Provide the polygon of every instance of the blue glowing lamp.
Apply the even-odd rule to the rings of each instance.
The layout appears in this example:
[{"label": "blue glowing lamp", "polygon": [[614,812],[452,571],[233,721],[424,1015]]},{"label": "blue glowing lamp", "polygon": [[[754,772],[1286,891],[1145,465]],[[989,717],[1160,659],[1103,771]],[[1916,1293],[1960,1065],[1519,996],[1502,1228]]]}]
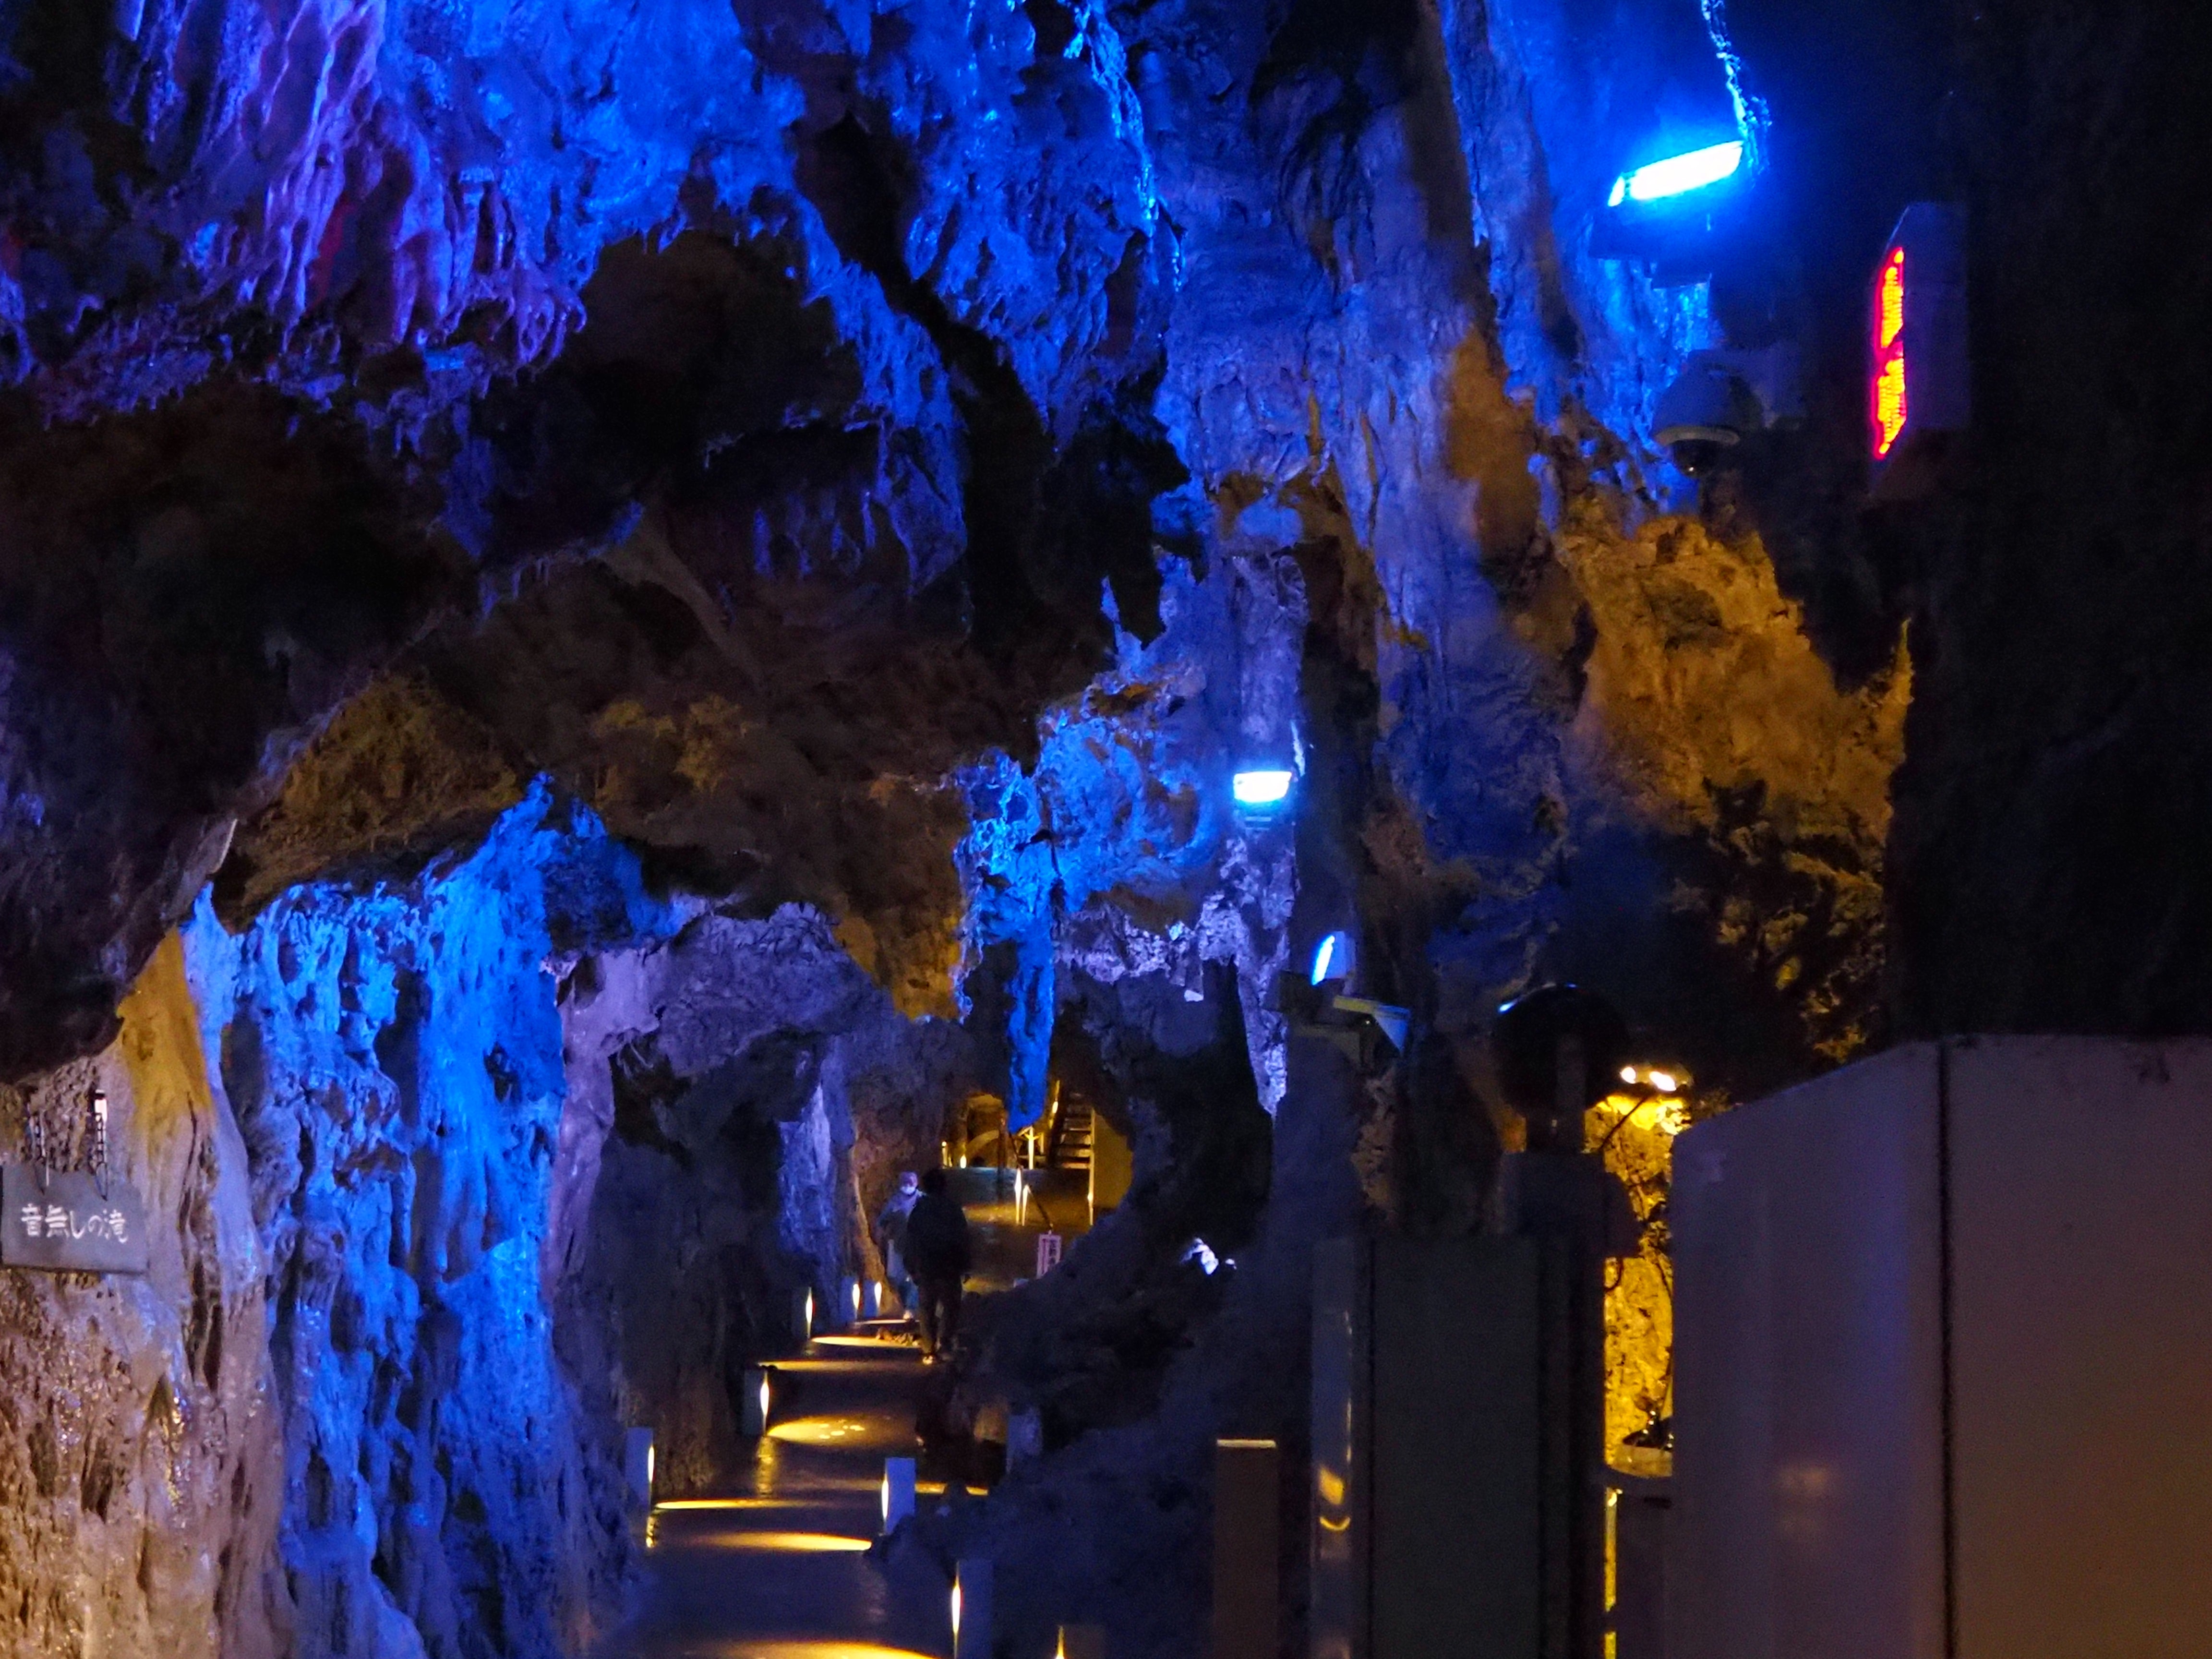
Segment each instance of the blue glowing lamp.
[{"label": "blue glowing lamp", "polygon": [[1353,972],[1354,949],[1351,935],[1340,931],[1328,934],[1316,947],[1310,968],[1310,984],[1318,987],[1329,979],[1349,981]]},{"label": "blue glowing lamp", "polygon": [[1745,145],[1738,139],[1706,147],[1649,163],[1616,179],[1608,198],[1608,205],[1619,209],[1626,200],[1645,204],[1681,196],[1732,178],[1741,167]]},{"label": "blue glowing lamp", "polygon": [[1287,799],[1294,780],[1294,774],[1287,769],[1254,769],[1237,771],[1232,779],[1232,795],[1237,805],[1261,810],[1279,806]]}]

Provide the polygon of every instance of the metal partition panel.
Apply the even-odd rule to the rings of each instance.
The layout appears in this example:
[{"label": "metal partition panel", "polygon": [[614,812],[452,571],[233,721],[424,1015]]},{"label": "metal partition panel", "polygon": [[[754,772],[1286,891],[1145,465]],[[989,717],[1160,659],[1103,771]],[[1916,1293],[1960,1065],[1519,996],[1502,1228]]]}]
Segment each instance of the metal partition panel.
[{"label": "metal partition panel", "polygon": [[1537,1333],[1538,1246],[1525,1238],[1471,1238],[1430,1243],[1383,1238],[1374,1244],[1375,1364],[1374,1367],[1372,1659],[1530,1659],[1540,1653],[1539,1456]]},{"label": "metal partition panel", "polygon": [[1277,1632],[1280,1580],[1279,1548],[1281,1504],[1279,1448],[1273,1439],[1220,1439],[1216,1445],[1214,1495],[1213,1607],[1212,1659],[1279,1659]]},{"label": "metal partition panel", "polygon": [[1692,1128],[1676,1144],[1671,1211],[1676,1279],[1675,1455],[1668,1648],[1672,1659],[1940,1659],[1944,1651],[1938,1054],[1925,1045],[1895,1051]]},{"label": "metal partition panel", "polygon": [[1958,1041],[1950,1054],[1955,1567],[1960,1659],[2169,1659],[2212,1654],[2212,1537],[2203,1521],[2212,1481],[2212,1043],[2039,1037]]},{"label": "metal partition panel", "polygon": [[1368,1651],[1367,1613],[1368,1551],[1372,1534],[1367,1517],[1369,1391],[1371,1351],[1368,1248],[1362,1239],[1327,1240],[1316,1248],[1310,1401],[1313,1472],[1309,1627],[1311,1659],[1364,1659]]},{"label": "metal partition panel", "polygon": [[1314,1510],[1311,1650],[1316,1659],[1539,1659],[1540,1591],[1537,1332],[1538,1248],[1532,1240],[1470,1238],[1432,1243],[1395,1239],[1334,1242],[1316,1250],[1313,1379]]}]

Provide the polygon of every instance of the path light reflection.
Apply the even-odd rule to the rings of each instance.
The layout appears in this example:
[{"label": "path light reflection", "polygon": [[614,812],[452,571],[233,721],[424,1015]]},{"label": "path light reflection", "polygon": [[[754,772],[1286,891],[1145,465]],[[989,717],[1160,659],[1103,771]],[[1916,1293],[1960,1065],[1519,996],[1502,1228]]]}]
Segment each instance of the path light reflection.
[{"label": "path light reflection", "polygon": [[733,1531],[703,1540],[717,1547],[736,1550],[780,1553],[817,1553],[866,1552],[872,1546],[872,1540],[827,1534],[791,1531]]},{"label": "path light reflection", "polygon": [[791,1444],[860,1450],[868,1449],[905,1450],[914,1447],[915,1437],[910,1425],[884,1419],[852,1416],[817,1416],[797,1418],[776,1423],[769,1429],[769,1437]]},{"label": "path light reflection", "polygon": [[716,1659],[932,1659],[932,1656],[911,1650],[848,1640],[746,1640],[713,1650]]}]

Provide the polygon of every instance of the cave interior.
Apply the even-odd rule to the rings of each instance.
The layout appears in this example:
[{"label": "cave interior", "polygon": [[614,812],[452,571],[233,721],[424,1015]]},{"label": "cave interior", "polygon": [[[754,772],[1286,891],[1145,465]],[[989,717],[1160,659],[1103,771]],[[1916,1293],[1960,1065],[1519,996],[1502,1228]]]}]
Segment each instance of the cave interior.
[{"label": "cave interior", "polygon": [[[1605,1288],[1603,1449],[1612,1468],[1662,1479],[1672,1407],[1669,1148],[1686,1129],[1901,1044],[1972,1033],[2212,1034],[2212,139],[2206,15],[2163,0],[0,0],[0,1162],[128,1189],[124,1269],[0,1267],[0,1649],[27,1656],[562,1659],[952,1652],[945,1589],[968,1571],[969,1656],[1314,1654],[1311,1350],[1316,1251],[1347,1237],[1437,1244],[1496,1233],[1504,1164],[1535,1145],[1494,1035],[1498,1011],[1539,986],[1579,986],[1619,1020],[1589,1139],[1633,1214]],[[922,1365],[883,1216],[904,1173],[943,1168],[975,1252],[958,1335]],[[1221,1442],[1279,1449],[1261,1649],[1215,1637]],[[870,1549],[877,1476],[902,1449],[920,1459],[914,1514]],[[1947,259],[1948,311],[1911,286]]]}]

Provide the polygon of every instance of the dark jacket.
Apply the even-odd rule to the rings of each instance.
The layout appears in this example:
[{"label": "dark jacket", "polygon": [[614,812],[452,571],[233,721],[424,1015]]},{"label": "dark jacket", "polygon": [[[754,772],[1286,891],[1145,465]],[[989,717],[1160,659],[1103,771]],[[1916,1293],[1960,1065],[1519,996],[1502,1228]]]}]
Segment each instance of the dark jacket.
[{"label": "dark jacket", "polygon": [[908,1267],[917,1279],[957,1278],[967,1273],[971,1261],[969,1226],[960,1203],[948,1194],[923,1194],[908,1215],[900,1252]]},{"label": "dark jacket", "polygon": [[876,1222],[876,1233],[878,1248],[887,1258],[896,1252],[902,1255],[903,1236],[908,1219],[921,1195],[905,1194],[895,1190],[878,1213]]}]

